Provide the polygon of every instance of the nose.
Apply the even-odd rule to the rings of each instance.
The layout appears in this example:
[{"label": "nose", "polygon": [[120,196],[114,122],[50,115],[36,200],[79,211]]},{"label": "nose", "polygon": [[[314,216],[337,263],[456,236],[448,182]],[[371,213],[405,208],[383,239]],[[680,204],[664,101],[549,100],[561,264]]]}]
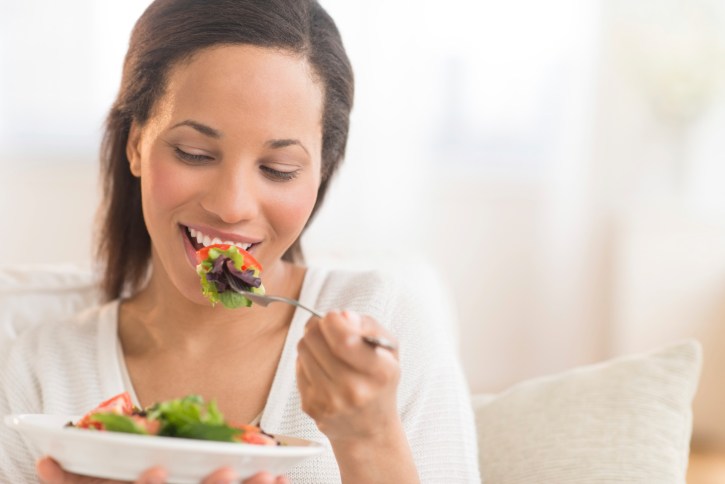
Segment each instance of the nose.
[{"label": "nose", "polygon": [[202,208],[219,218],[223,222],[231,224],[254,219],[259,213],[260,207],[259,192],[254,171],[249,167],[242,167],[231,164],[216,171],[215,176],[210,179],[209,185],[205,187],[205,192],[201,202]]}]

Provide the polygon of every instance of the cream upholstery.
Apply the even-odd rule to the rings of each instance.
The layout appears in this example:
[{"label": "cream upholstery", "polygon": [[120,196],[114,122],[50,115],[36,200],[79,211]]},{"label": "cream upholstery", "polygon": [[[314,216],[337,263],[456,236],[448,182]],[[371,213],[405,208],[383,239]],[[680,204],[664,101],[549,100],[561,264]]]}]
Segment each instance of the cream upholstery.
[{"label": "cream upholstery", "polygon": [[649,353],[629,356],[590,366],[576,368],[559,374],[522,382],[499,395],[474,397],[479,443],[479,459],[484,482],[499,484],[575,483],[580,484],[594,483],[663,484],[685,482],[692,422],[691,404],[697,386],[701,363],[700,344],[693,340],[687,340]]},{"label": "cream upholstery", "polygon": [[[700,343],[689,340],[644,354],[634,355],[523,382],[498,395],[473,395],[473,402],[477,423],[481,472],[485,482],[494,484],[585,483],[682,483],[685,479],[692,417],[691,404],[698,381],[701,363]],[[88,272],[74,267],[58,266],[17,267],[0,270],[0,341],[12,339],[21,331],[47,320],[59,321],[98,300],[99,295]]]}]

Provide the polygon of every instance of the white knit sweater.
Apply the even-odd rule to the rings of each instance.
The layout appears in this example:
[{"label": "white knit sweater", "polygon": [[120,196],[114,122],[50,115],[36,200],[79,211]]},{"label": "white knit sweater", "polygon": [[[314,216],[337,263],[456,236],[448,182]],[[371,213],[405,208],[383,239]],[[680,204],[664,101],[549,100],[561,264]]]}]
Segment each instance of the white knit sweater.
[{"label": "white knit sweater", "polygon": [[[344,272],[309,268],[299,298],[305,303],[322,311],[344,308],[371,315],[397,335],[400,342],[401,377],[398,394],[399,410],[421,479],[425,483],[479,483],[474,422],[465,381],[453,347],[448,316],[431,297],[421,295],[426,281],[419,281],[418,293],[394,279],[377,272]],[[19,413],[82,414],[109,396],[133,389],[125,387],[118,351],[117,326],[118,300],[105,305],[88,309],[67,322],[53,321],[27,330],[0,349],[0,415]],[[313,420],[302,411],[295,381],[296,344],[302,335],[307,315],[299,310],[294,316],[260,425],[269,432],[325,441]],[[0,428],[0,483],[36,482],[34,463],[38,456],[12,429]],[[340,476],[333,453],[329,450],[319,456],[305,461],[294,468],[289,476],[292,483],[340,483]]]}]

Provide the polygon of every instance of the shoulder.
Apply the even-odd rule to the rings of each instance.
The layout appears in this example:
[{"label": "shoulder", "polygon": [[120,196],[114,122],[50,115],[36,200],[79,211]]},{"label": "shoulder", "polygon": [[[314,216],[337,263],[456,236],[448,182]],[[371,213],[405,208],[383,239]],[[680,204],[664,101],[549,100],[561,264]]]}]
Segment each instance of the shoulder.
[{"label": "shoulder", "polygon": [[383,324],[397,331],[401,331],[426,329],[432,333],[444,333],[454,337],[457,329],[454,327],[455,313],[451,294],[438,272],[429,265],[409,263],[405,265],[397,265],[394,270],[381,269],[365,270],[310,268],[310,280],[317,289],[316,302],[319,310],[348,309],[367,314],[376,318]]},{"label": "shoulder", "polygon": [[22,265],[0,268],[0,339],[14,339],[31,328],[50,321],[56,322],[67,319],[85,308],[95,306],[101,298],[93,275],[87,271],[73,266],[63,265]]},{"label": "shoulder", "polygon": [[37,350],[46,348],[61,347],[68,345],[76,347],[82,346],[84,342],[97,336],[100,322],[107,317],[117,303],[113,302],[105,305],[96,305],[63,319],[44,321],[19,333],[15,339],[9,341],[9,346],[18,351],[25,349],[33,349]]},{"label": "shoulder", "polygon": [[[78,414],[87,401],[77,402],[76,397],[86,395],[93,382],[80,381],[79,375],[84,376],[89,363],[78,365],[79,359],[86,359],[91,353],[83,348],[91,347],[95,339],[97,315],[100,307],[66,319],[39,321],[29,327],[17,325],[14,337],[0,338],[0,416],[25,413],[54,413],[68,415]],[[37,457],[34,450],[16,432],[0,432],[0,482],[32,482],[36,481],[33,463]]]},{"label": "shoulder", "polygon": [[[92,382],[87,378],[98,365],[98,342],[102,319],[108,316],[107,312],[112,308],[112,304],[89,308],[66,320],[44,322],[22,332],[14,339],[6,340],[2,345],[0,357],[0,389],[8,399],[8,410],[26,412],[33,411],[42,412],[57,411],[70,414],[72,409],[56,408],[56,403],[64,406],[66,392],[75,392],[84,385],[92,386]],[[17,404],[20,408],[13,408]]]},{"label": "shoulder", "polygon": [[321,281],[318,299],[320,303],[334,306],[334,303],[343,304],[367,305],[379,301],[382,295],[386,294],[391,285],[391,280],[385,272],[374,270],[367,271],[351,270],[321,270],[324,274]]},{"label": "shoulder", "polygon": [[65,319],[57,320],[48,320],[22,331],[14,338],[4,340],[1,363],[6,365],[23,360],[28,364],[37,366],[37,362],[42,361],[53,355],[76,355],[89,347],[94,346],[99,332],[100,322],[107,316],[112,304],[100,306],[94,306]]},{"label": "shoulder", "polygon": [[327,269],[310,268],[311,277],[317,289],[316,300],[317,307],[322,310],[347,309],[380,317],[388,308],[390,300],[394,300],[401,289],[400,281],[396,275],[385,271],[373,270]]}]

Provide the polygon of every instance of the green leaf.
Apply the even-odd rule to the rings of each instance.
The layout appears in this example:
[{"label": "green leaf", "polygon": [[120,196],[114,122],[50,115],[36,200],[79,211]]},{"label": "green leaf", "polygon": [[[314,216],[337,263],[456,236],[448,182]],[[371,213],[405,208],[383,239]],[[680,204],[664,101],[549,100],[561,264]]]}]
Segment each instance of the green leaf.
[{"label": "green leaf", "polygon": [[220,301],[220,296],[217,289],[216,284],[211,282],[207,279],[206,272],[199,272],[203,295],[206,297],[214,304]]},{"label": "green leaf", "polygon": [[99,413],[92,415],[91,420],[99,422],[103,424],[106,430],[111,431],[147,435],[149,434],[144,428],[140,426],[129,416],[110,413]]},{"label": "green leaf", "polygon": [[179,428],[176,436],[185,438],[226,442],[234,442],[233,437],[242,432],[238,429],[233,428],[226,425],[213,424],[198,422]]},{"label": "green leaf", "polygon": [[224,418],[222,414],[218,408],[216,401],[212,400],[207,406],[207,414],[204,420],[207,423],[211,424],[220,425],[224,424]]},{"label": "green leaf", "polygon": [[249,299],[242,295],[238,293],[229,290],[219,294],[219,298],[224,307],[232,309],[242,307],[249,307],[253,304]]},{"label": "green leaf", "polygon": [[233,442],[232,438],[239,431],[226,425],[222,414],[214,400],[206,404],[200,395],[190,395],[183,398],[161,402],[147,409],[148,418],[157,420],[162,424],[158,435]]}]

